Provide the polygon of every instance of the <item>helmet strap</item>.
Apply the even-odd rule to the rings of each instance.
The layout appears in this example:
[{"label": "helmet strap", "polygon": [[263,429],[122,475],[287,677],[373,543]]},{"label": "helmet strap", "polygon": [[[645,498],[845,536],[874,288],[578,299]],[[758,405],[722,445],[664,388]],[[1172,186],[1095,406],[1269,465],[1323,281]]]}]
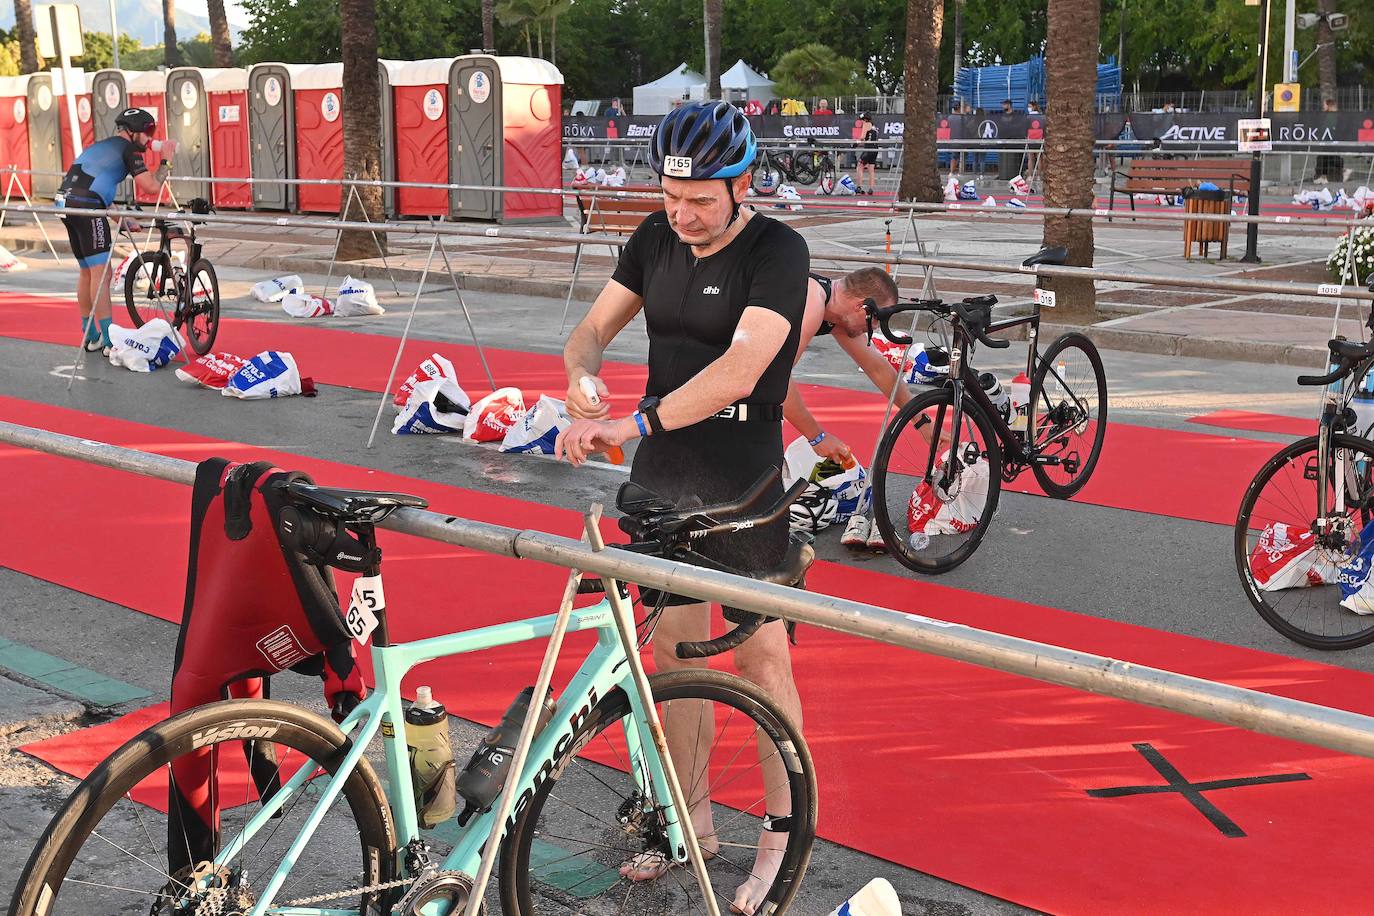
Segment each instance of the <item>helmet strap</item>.
[{"label": "helmet strap", "polygon": [[728,230],[738,217],[741,204],[735,197],[733,190],[733,179],[725,177],[724,181],[732,203],[732,211],[730,220],[727,223],[726,229]]}]

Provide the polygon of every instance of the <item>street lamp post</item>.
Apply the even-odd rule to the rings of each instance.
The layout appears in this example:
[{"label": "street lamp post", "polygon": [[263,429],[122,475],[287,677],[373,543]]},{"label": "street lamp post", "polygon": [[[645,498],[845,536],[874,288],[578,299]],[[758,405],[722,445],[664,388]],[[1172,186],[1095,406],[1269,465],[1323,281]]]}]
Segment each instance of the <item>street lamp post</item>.
[{"label": "street lamp post", "polygon": [[[1257,71],[1256,84],[1255,118],[1262,119],[1265,113],[1265,89],[1267,82],[1267,63],[1270,7],[1270,0],[1261,0],[1260,4]],[[1252,154],[1247,210],[1249,216],[1258,216],[1260,211],[1260,189],[1262,169],[1261,153],[1255,150]],[[1246,251],[1241,261],[1245,263],[1259,263],[1261,259],[1257,253],[1258,231],[1258,222],[1249,222],[1246,231]]]}]

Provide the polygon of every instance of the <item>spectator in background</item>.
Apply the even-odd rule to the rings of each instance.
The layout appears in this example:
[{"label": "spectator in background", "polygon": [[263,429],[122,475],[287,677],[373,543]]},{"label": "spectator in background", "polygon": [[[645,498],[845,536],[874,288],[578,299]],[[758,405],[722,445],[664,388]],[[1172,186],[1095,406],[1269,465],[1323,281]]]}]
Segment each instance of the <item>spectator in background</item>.
[{"label": "spectator in background", "polygon": [[605,116],[616,118],[623,117],[624,112],[621,99],[615,97],[611,102]]},{"label": "spectator in background", "polygon": [[1339,110],[1336,100],[1333,98],[1327,98],[1322,100],[1322,112],[1335,112]]},{"label": "spectator in background", "polygon": [[781,104],[779,100],[774,99],[769,102],[764,113],[770,116],[779,116],[781,113]]},{"label": "spectator in background", "polygon": [[1002,103],[1002,113],[1005,115],[1014,114],[1014,109],[1013,102],[1009,99],[1005,99]]},{"label": "spectator in background", "polygon": [[1165,101],[1162,108],[1162,113],[1167,114],[1171,114],[1175,113],[1175,105],[1170,101]]},{"label": "spectator in background", "polygon": [[812,114],[820,115],[824,114],[825,115],[834,114],[827,99],[820,99],[817,104]]},{"label": "spectator in background", "polygon": [[[979,128],[986,117],[986,111],[980,107],[974,108],[971,112],[966,104],[964,113],[973,115],[974,142],[981,144],[984,139],[978,132]],[[975,180],[985,171],[985,155],[984,148],[980,146],[971,155],[971,165]]]},{"label": "spectator in background", "polygon": [[[856,179],[857,193],[873,195],[875,191],[877,151],[871,148],[879,138],[870,115],[865,112],[860,117],[861,135],[860,139],[861,151],[856,168]],[[867,190],[865,190],[863,180],[866,170],[868,178]]]}]

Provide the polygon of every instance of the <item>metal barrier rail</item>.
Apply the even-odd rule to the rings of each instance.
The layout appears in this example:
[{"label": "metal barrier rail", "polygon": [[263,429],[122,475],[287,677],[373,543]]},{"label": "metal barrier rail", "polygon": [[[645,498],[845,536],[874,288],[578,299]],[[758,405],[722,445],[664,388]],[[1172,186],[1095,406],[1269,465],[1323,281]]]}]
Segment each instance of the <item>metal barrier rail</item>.
[{"label": "metal barrier rail", "polygon": [[[1374,718],[1172,672],[835,597],[814,594],[751,579],[612,549],[598,552],[582,541],[546,533],[505,527],[420,510],[402,509],[380,524],[383,528],[509,558],[528,559],[661,589],[988,668],[1098,695],[1107,696],[1355,755],[1374,758]],[[180,459],[155,455],[0,421],[0,442],[182,484],[193,484],[196,464]]]},{"label": "metal barrier rail", "polygon": [[[876,255],[836,254],[817,255],[813,260],[844,264],[867,265],[898,265],[1053,278],[1077,278],[1145,285],[1202,289],[1251,294],[1267,294],[1324,299],[1341,298],[1374,301],[1374,292],[1353,285],[1278,283],[1222,278],[1194,278],[1165,275],[1147,275],[1101,269],[1045,265],[1025,266],[895,254]],[[176,213],[173,221],[214,222],[270,228],[290,227],[332,230],[349,229],[430,237],[498,238],[575,245],[602,244],[621,247],[629,241],[624,237],[586,233],[557,233],[502,227],[476,227],[447,223],[342,221],[334,218],[284,217],[261,217],[242,214],[204,214]],[[66,214],[116,218],[148,219],[149,214],[140,211],[61,208],[10,204],[0,210],[60,216]]]},{"label": "metal barrier rail", "polygon": [[[893,200],[884,202],[860,200],[849,201],[847,197],[835,197],[824,200],[786,200],[787,206],[831,212],[844,211],[907,214],[911,213],[977,215],[987,217],[1005,216],[1013,219],[1042,218],[1049,216],[1091,218],[1096,221],[1175,222],[1220,222],[1265,225],[1288,225],[1289,231],[1331,226],[1350,227],[1359,222],[1356,216],[1294,216],[1285,214],[1252,216],[1245,214],[1170,213],[1094,208],[1029,207],[1025,208],[991,207],[956,202],[926,203]],[[549,189],[497,186],[376,181],[355,179],[269,179],[201,178],[171,175],[166,177],[172,182],[247,183],[407,188],[516,193],[620,199],[659,199],[658,192],[599,187]],[[62,173],[17,169],[0,172],[50,176]],[[769,197],[749,198],[761,204],[784,201]],[[20,205],[0,203],[0,209],[18,209]]]}]

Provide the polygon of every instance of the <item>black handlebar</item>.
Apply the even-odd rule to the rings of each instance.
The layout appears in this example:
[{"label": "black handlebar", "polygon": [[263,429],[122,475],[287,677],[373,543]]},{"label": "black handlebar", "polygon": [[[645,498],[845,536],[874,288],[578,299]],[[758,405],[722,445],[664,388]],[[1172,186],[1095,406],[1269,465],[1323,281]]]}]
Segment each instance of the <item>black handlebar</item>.
[{"label": "black handlebar", "polygon": [[865,301],[865,309],[869,317],[870,339],[873,321],[877,321],[887,339],[897,344],[910,345],[913,339],[908,335],[893,331],[890,326],[891,319],[901,313],[916,311],[927,311],[940,316],[956,315],[964,326],[979,342],[992,349],[1002,349],[1010,346],[1010,341],[987,336],[986,316],[974,313],[961,302],[946,303],[941,300],[912,300],[886,307],[878,307],[872,298]]},{"label": "black handlebar", "polygon": [[975,337],[979,342],[990,348],[997,349],[1010,347],[1010,341],[1003,339],[989,338],[986,333],[987,327],[983,316],[975,315],[969,311],[960,303],[952,303],[951,307],[963,322],[965,326]]},{"label": "black handlebar", "polygon": [[761,615],[752,615],[751,619],[739,624],[729,631],[713,640],[690,642],[681,642],[675,645],[675,656],[680,659],[698,659],[711,657],[736,648],[755,634],[768,619]]},{"label": "black handlebar", "polygon": [[1325,386],[1340,379],[1350,372],[1354,364],[1341,360],[1336,369],[1323,376],[1299,375],[1296,382],[1302,386]]}]

